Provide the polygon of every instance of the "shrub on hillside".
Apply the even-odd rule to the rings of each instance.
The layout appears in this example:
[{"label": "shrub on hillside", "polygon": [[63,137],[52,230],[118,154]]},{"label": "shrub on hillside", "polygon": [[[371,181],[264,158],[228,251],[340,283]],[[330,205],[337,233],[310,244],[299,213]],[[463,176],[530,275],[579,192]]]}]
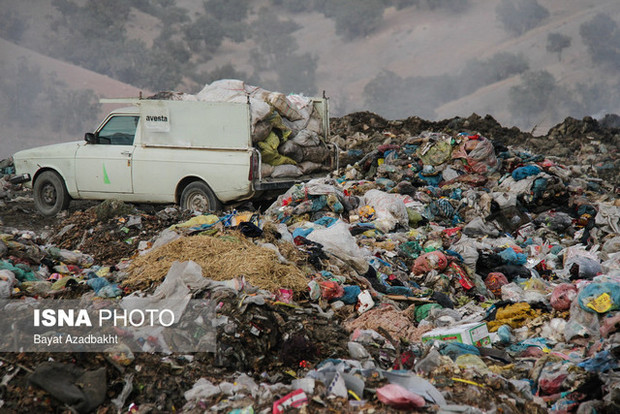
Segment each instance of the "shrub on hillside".
[{"label": "shrub on hillside", "polygon": [[535,117],[539,115],[545,111],[552,100],[552,96],[557,88],[556,81],[553,75],[546,71],[537,71],[533,72],[528,72],[523,75],[521,84],[510,88],[509,93],[509,108],[514,118],[530,125]]},{"label": "shrub on hillside", "polygon": [[616,70],[620,70],[620,30],[616,22],[608,16],[601,13],[592,18],[590,21],[583,23],[580,27],[580,34],[591,58],[594,62],[599,63],[606,64]]},{"label": "shrub on hillside", "polygon": [[563,50],[571,45],[571,39],[569,36],[554,32],[548,34],[547,39],[546,50],[550,53],[558,53],[558,60],[561,61],[561,55]]},{"label": "shrub on hillside", "polygon": [[520,35],[538,26],[544,19],[548,18],[550,14],[548,10],[539,4],[537,0],[501,0],[496,9],[496,15],[498,19],[503,25],[506,31],[514,35]]}]

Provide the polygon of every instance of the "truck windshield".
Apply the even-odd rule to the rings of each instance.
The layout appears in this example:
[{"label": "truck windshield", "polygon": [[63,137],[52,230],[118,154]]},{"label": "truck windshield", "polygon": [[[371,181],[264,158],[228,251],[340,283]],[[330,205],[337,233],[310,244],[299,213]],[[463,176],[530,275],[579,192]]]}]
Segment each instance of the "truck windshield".
[{"label": "truck windshield", "polygon": [[133,143],[139,118],[139,116],[114,116],[108,120],[108,121],[101,129],[98,133],[98,143],[105,145],[132,145]]}]

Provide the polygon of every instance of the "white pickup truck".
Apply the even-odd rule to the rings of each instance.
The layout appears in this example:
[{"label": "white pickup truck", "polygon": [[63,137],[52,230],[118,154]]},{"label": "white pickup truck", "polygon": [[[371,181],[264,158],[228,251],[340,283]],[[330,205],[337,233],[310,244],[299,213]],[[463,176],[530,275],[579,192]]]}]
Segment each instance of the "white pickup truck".
[{"label": "white pickup truck", "polygon": [[86,133],[84,141],[57,144],[20,151],[13,155],[16,172],[13,182],[22,182],[32,187],[35,206],[42,215],[51,217],[67,207],[72,199],[88,199],[92,200],[117,199],[128,202],[147,203],[177,203],[183,208],[199,211],[216,211],[222,204],[251,199],[267,191],[288,189],[293,183],[310,179],[336,167],[337,151],[326,143],[329,131],[328,102],[326,98],[311,98],[312,112],[321,118],[321,145],[330,149],[330,156],[320,173],[294,177],[264,178],[261,172],[261,151],[253,145],[250,103],[185,101],[146,99],[101,100],[108,103],[128,103],[133,105],[110,113],[93,133]]}]

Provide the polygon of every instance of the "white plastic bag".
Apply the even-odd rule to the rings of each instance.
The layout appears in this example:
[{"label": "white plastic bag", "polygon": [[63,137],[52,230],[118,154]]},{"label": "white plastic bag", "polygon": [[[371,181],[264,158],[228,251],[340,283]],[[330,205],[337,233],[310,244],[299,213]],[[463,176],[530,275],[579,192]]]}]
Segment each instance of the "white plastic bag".
[{"label": "white plastic bag", "polygon": [[321,229],[316,229],[307,236],[307,239],[321,244],[326,251],[332,254],[341,260],[353,266],[358,271],[365,273],[368,269],[368,265],[364,258],[368,253],[361,249],[357,244],[355,237],[351,235],[348,226],[345,222],[339,220],[329,227]]},{"label": "white plastic bag", "polygon": [[404,227],[408,227],[408,215],[406,206],[401,197],[378,190],[374,189],[366,192],[363,198],[365,204],[370,206],[375,210],[376,216],[375,225],[379,225],[381,231],[388,232],[392,230],[399,224]]},{"label": "white plastic bag", "polygon": [[16,281],[16,278],[14,273],[6,269],[2,269],[0,272],[0,299],[8,299],[11,295],[14,286]]},{"label": "white plastic bag", "polygon": [[272,173],[271,172],[271,177],[275,178],[290,177],[292,178],[301,176],[302,172],[300,168],[294,165],[286,164],[282,164],[284,165],[275,166]]}]

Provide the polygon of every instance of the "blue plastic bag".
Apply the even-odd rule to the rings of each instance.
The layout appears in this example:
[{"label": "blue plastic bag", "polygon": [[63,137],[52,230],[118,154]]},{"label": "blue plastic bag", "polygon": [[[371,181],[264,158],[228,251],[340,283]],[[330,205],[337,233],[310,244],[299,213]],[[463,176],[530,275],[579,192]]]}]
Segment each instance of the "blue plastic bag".
[{"label": "blue plastic bag", "polygon": [[620,309],[620,285],[613,283],[591,283],[587,285],[579,292],[578,297],[579,304],[582,309],[588,312],[595,313],[605,313],[614,310]]},{"label": "blue plastic bag", "polygon": [[499,255],[505,264],[516,265],[524,265],[527,261],[527,256],[522,253],[516,253],[513,248],[508,248],[499,253]]},{"label": "blue plastic bag", "polygon": [[517,181],[527,178],[527,177],[539,174],[541,170],[538,166],[532,165],[527,165],[529,166],[520,167],[513,170],[512,175],[513,179]]},{"label": "blue plastic bag", "polygon": [[341,301],[348,305],[351,305],[357,303],[358,297],[359,296],[361,292],[361,288],[359,286],[353,285],[351,286],[345,286],[343,287],[344,291],[344,296],[341,297],[336,299]]}]

